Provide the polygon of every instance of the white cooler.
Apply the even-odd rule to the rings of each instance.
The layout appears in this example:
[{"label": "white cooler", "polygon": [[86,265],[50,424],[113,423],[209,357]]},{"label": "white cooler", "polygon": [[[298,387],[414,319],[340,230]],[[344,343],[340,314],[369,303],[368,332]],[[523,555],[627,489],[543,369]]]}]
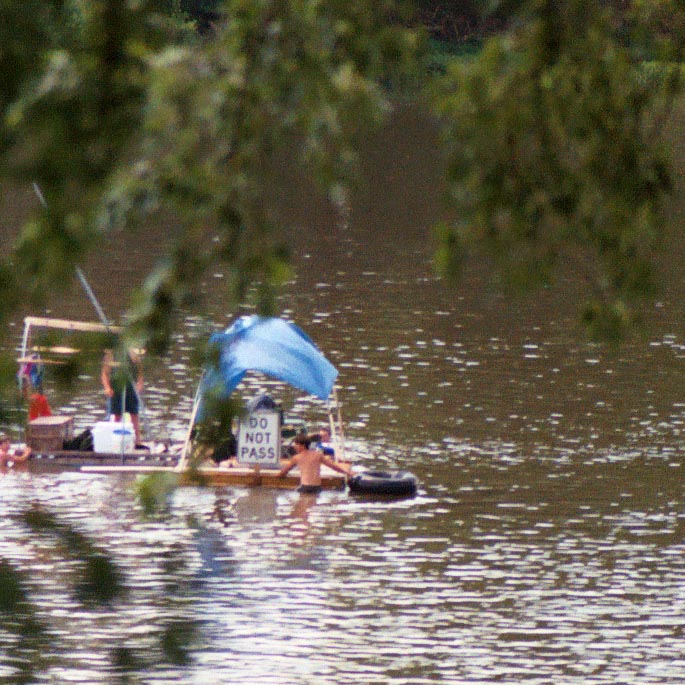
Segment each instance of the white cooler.
[{"label": "white cooler", "polygon": [[130,452],[135,449],[135,437],[132,424],[117,422],[97,422],[92,430],[93,438],[93,448],[95,453],[113,453]]}]

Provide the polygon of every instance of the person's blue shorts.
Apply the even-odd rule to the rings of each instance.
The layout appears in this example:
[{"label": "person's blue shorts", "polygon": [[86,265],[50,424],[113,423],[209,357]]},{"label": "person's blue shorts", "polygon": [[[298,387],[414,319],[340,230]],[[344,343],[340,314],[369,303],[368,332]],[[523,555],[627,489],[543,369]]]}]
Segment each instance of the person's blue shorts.
[{"label": "person's blue shorts", "polygon": [[139,411],[139,400],[137,394],[133,388],[128,388],[126,392],[124,412],[122,412],[122,392],[116,392],[110,399],[110,412],[115,415],[119,416],[123,413],[126,412],[132,415],[138,415]]}]

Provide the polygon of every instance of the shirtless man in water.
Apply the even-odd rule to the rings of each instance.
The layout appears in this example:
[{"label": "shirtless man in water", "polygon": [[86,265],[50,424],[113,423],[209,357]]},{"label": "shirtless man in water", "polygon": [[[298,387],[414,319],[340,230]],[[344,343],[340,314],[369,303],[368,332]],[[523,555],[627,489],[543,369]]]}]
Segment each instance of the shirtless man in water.
[{"label": "shirtless man in water", "polygon": [[15,465],[23,463],[27,461],[31,454],[31,449],[27,446],[18,454],[10,454],[11,446],[10,441],[7,436],[0,434],[0,469],[5,469],[10,464]]},{"label": "shirtless man in water", "polygon": [[300,484],[299,491],[303,493],[318,493],[321,489],[321,464],[325,465],[334,470],[349,476],[351,475],[350,467],[333,461],[320,451],[310,449],[310,438],[305,435],[298,435],[294,438],[293,443],[296,453],[284,467],[279,472],[279,477],[283,477],[298,465],[300,472]]}]

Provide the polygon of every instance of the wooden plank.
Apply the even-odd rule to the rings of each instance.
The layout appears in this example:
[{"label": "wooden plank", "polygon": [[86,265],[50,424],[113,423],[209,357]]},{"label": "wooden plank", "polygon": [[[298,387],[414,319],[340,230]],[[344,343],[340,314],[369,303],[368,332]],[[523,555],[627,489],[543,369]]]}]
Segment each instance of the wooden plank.
[{"label": "wooden plank", "polygon": [[42,353],[49,353],[70,355],[80,352],[80,349],[72,347],[66,346],[49,346],[35,345],[31,347],[31,352]]},{"label": "wooden plank", "polygon": [[46,365],[65,365],[71,362],[64,359],[38,359],[31,357],[20,357],[15,361],[19,364],[30,363],[36,363]]},{"label": "wooden plank", "polygon": [[44,416],[38,417],[30,421],[28,425],[30,427],[59,426],[59,427],[67,425],[73,424],[73,417],[66,415],[53,415],[49,416]]},{"label": "wooden plank", "polygon": [[[81,351],[77,348],[66,346],[33,346],[31,349],[32,352],[43,353],[47,353],[68,355],[72,355],[77,353]],[[40,362],[42,360],[39,359],[34,361]]]},{"label": "wooden plank", "polygon": [[125,465],[150,466],[155,465],[173,469],[177,462],[177,457],[166,453],[152,454],[127,453],[123,455],[119,454],[84,452],[72,450],[56,450],[32,455],[28,465],[33,465],[39,470],[46,465],[53,468],[66,467],[79,468],[85,466]]},{"label": "wooden plank", "polygon": [[36,327],[51,328],[74,331],[108,333],[119,333],[123,329],[119,326],[107,326],[101,323],[41,317],[29,316],[24,319],[25,325]]},{"label": "wooden plank", "polygon": [[[278,470],[272,470],[262,469],[258,472],[250,468],[238,467],[225,468],[219,467],[201,467],[195,471],[187,470],[180,471],[173,467],[169,467],[145,465],[131,465],[111,466],[85,465],[79,470],[90,473],[121,474],[146,474],[166,472],[179,474],[181,484],[192,484],[197,482],[196,473],[209,486],[220,487],[224,486],[263,487],[278,489],[294,489],[298,487],[300,482],[299,475],[292,472],[281,478],[278,474]],[[332,472],[321,475],[322,489],[345,489],[345,479],[343,475]]]},{"label": "wooden plank", "polygon": [[81,466],[80,470],[89,473],[119,473],[142,474],[146,474],[158,472],[175,472],[175,467],[171,466],[147,465],[97,465],[92,464]]}]

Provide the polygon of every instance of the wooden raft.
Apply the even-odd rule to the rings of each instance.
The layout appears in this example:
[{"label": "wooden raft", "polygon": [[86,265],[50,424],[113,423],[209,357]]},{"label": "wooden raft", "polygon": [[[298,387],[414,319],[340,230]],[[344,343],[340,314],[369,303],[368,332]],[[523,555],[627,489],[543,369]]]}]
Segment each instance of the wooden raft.
[{"label": "wooden raft", "polygon": [[53,450],[34,453],[28,465],[34,464],[38,467],[45,464],[80,467],[87,466],[118,465],[161,465],[174,468],[178,461],[178,455],[166,452],[156,453],[145,450],[138,450],[134,452],[118,453],[96,453],[92,451],[64,450]]},{"label": "wooden raft", "polygon": [[[138,465],[82,465],[80,471],[91,473],[146,475],[154,473],[180,473],[182,484],[192,484],[197,483],[196,473],[206,485],[218,487],[225,486],[262,487],[278,489],[296,489],[300,483],[299,473],[296,467],[284,477],[279,477],[277,469],[264,469],[256,470],[251,467],[236,465],[228,467],[216,466],[202,466],[194,471],[189,470],[179,471],[173,467],[158,466],[142,464]],[[321,479],[322,489],[333,490],[343,490],[346,482],[346,476],[322,466]]]}]

